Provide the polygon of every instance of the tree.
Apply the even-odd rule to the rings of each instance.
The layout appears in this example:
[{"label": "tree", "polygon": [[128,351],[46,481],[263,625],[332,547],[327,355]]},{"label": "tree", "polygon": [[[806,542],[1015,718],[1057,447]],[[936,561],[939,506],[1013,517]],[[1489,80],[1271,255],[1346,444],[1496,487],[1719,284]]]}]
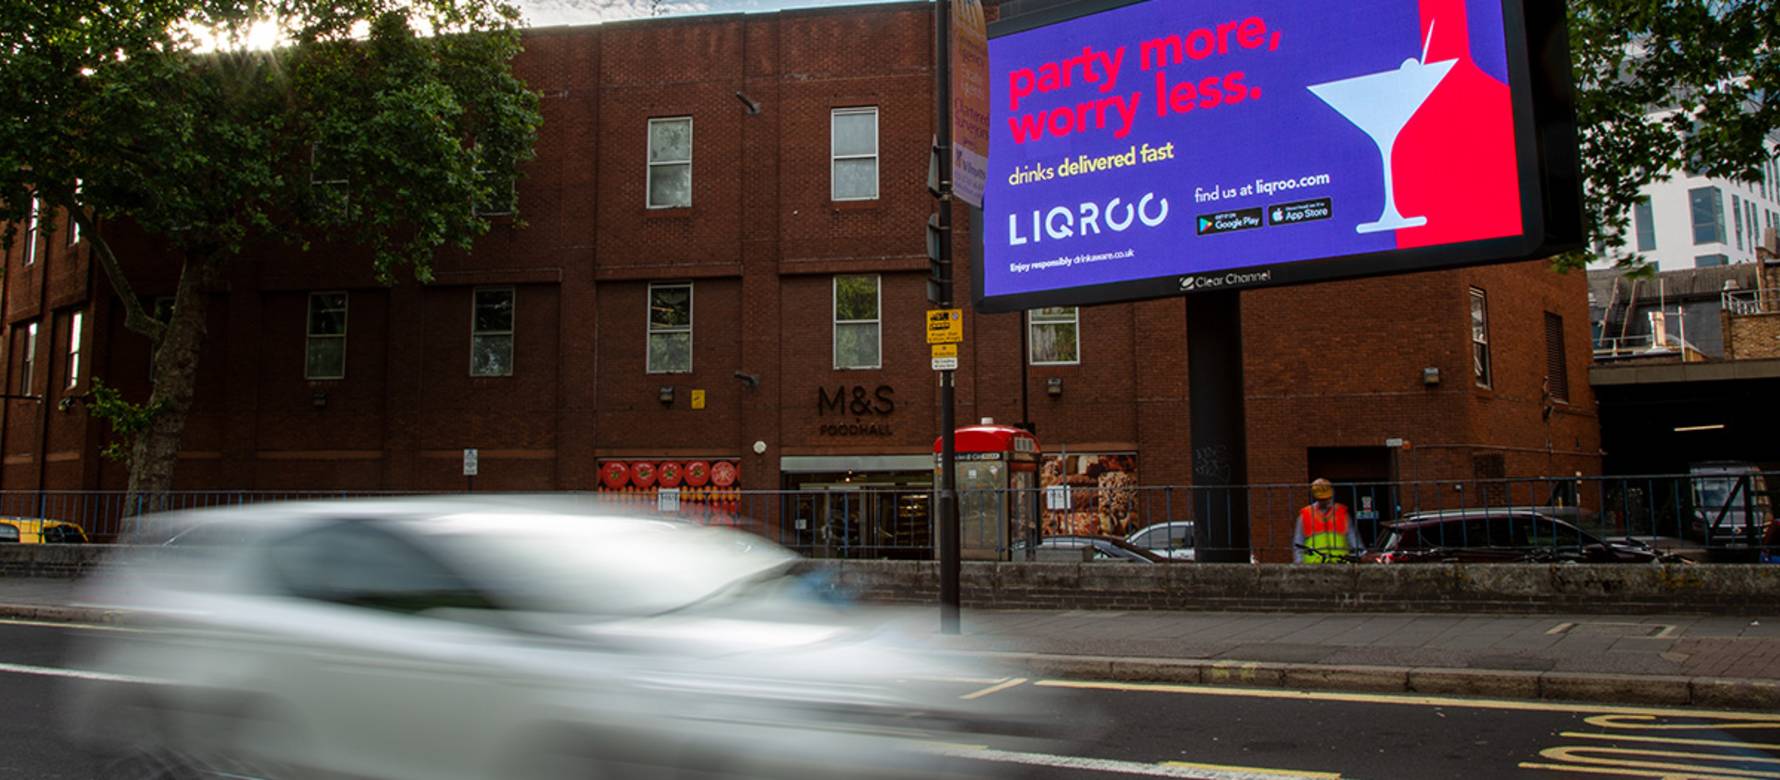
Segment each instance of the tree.
[{"label": "tree", "polygon": [[1577,267],[1598,257],[1631,271],[1644,270],[1644,260],[1626,251],[1623,236],[1642,187],[1687,170],[1743,182],[1760,179],[1762,163],[1773,158],[1768,146],[1780,128],[1780,65],[1774,46],[1780,39],[1780,4],[1772,0],[1571,0],[1570,35],[1578,99],[1587,229],[1595,249],[1560,259],[1560,266]]},{"label": "tree", "polygon": [[[124,310],[126,328],[150,338],[155,356],[151,396],[139,406],[128,448],[130,492],[154,494],[169,490],[205,333],[205,293],[229,264],[269,245],[362,247],[385,284],[404,269],[420,282],[430,281],[432,257],[444,246],[466,249],[490,227],[484,211],[512,211],[518,165],[530,158],[540,119],[537,97],[512,73],[511,61],[520,49],[517,9],[501,0],[0,0],[0,91],[9,101],[0,118],[0,214],[9,246],[35,200],[72,216]],[[129,280],[129,269],[147,257],[120,257],[102,226],[133,225],[182,265],[171,314],[159,320],[144,309]],[[270,33],[277,47],[246,45]]]}]

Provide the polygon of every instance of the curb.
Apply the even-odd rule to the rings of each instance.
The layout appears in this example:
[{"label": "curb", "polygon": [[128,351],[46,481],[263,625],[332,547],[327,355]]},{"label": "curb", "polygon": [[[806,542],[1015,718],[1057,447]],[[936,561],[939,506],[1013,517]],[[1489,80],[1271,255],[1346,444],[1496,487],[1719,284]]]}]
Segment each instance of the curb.
[{"label": "curb", "polygon": [[0,604],[0,618],[7,619],[73,623],[112,624],[120,622],[124,615],[122,611],[85,607],[36,604]]},{"label": "curb", "polygon": [[[1602,704],[1678,706],[1780,710],[1780,680],[1771,679],[1503,670],[1456,668],[1343,665],[1046,654],[1014,652],[945,651],[949,654],[989,659],[1036,675],[1117,681],[1379,693],[1397,693],[1579,702]],[[72,606],[20,604],[0,604],[0,618],[76,623],[113,624],[128,621],[128,611]]]},{"label": "curb", "polygon": [[1419,667],[1372,666],[1255,662],[1224,660],[1106,657],[1009,652],[960,652],[956,653],[992,660],[1033,674],[1099,680],[1334,691],[1459,696],[1613,704],[1780,710],[1780,680],[1765,679]]}]

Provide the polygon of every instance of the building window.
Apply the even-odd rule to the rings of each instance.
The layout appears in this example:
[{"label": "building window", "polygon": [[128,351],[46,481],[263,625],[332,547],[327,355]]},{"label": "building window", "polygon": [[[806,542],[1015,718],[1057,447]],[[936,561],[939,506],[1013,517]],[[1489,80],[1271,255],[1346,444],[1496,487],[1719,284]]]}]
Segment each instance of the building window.
[{"label": "building window", "polygon": [[[68,212],[67,246],[74,247],[80,240],[80,226],[77,217],[78,202]],[[78,178],[75,181],[75,188],[74,192],[77,199],[81,193],[82,187],[82,180]]]},{"label": "building window", "polygon": [[872,200],[878,198],[878,109],[874,107],[834,109],[831,120],[831,195],[833,200]]},{"label": "building window", "polygon": [[1704,187],[1690,190],[1690,205],[1695,245],[1725,242],[1724,209],[1721,189],[1715,187]]},{"label": "building window", "polygon": [[74,311],[70,316],[68,351],[67,356],[67,387],[71,389],[78,386],[81,374],[81,346],[83,334],[84,313],[80,311]]},{"label": "building window", "polygon": [[1548,312],[1544,314],[1545,327],[1547,386],[1547,391],[1553,400],[1565,402],[1569,401],[1569,388],[1562,316]]},{"label": "building window", "polygon": [[647,373],[688,373],[692,371],[693,288],[690,283],[674,284],[651,284],[648,289],[649,322],[648,330]]},{"label": "building window", "polygon": [[1756,222],[1756,207],[1754,201],[1745,201],[1745,207],[1746,213],[1745,220],[1749,227],[1750,237],[1749,243],[1750,251],[1753,252],[1758,244],[1760,239],[1757,233]]},{"label": "building window", "polygon": [[1695,267],[1699,268],[1728,265],[1728,256],[1722,253],[1711,254],[1696,256],[1695,261]]},{"label": "building window", "polygon": [[692,117],[649,119],[648,128],[647,206],[653,209],[690,207],[691,203],[692,155]]},{"label": "building window", "polygon": [[1636,235],[1636,242],[1637,250],[1641,252],[1647,252],[1656,250],[1656,238],[1651,199],[1647,197],[1638,202],[1634,207],[1633,218]]},{"label": "building window", "polygon": [[347,292],[317,292],[309,295],[305,378],[312,380],[344,379],[346,351],[348,301]]},{"label": "building window", "polygon": [[1034,365],[1078,364],[1080,360],[1079,349],[1079,307],[1048,307],[1030,311],[1028,315],[1029,355],[1030,362]]},{"label": "building window", "polygon": [[1736,249],[1741,252],[1744,247],[1744,225],[1742,200],[1733,193],[1732,198],[1732,211]]},{"label": "building window", "polygon": [[471,375],[486,377],[509,376],[513,374],[515,289],[510,287],[476,288],[472,294]]},{"label": "building window", "polygon": [[20,385],[18,392],[22,395],[29,395],[33,389],[38,335],[38,323],[34,321],[23,326],[23,334],[24,342],[21,349],[22,357],[20,369]]},{"label": "building window", "polygon": [[833,287],[834,309],[834,368],[839,369],[876,369],[881,367],[881,326],[880,313],[881,279],[878,275],[844,275],[834,277]]},{"label": "building window", "polygon": [[36,258],[40,217],[41,201],[34,196],[31,201],[27,226],[25,234],[25,244],[23,265],[30,266],[35,263]]},{"label": "building window", "polygon": [[1487,388],[1492,385],[1492,375],[1489,342],[1486,295],[1481,289],[1471,288],[1470,293],[1471,337],[1473,349],[1474,367],[1474,379],[1477,386]]}]

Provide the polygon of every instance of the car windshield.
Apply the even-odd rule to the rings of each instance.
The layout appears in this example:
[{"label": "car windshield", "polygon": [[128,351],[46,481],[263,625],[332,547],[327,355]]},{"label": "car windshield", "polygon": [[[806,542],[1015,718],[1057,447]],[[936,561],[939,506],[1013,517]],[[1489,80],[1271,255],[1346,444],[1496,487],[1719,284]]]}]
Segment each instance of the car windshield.
[{"label": "car windshield", "polygon": [[781,570],[797,557],[785,550],[746,533],[674,522],[577,516],[478,514],[443,518],[428,527],[453,558],[469,565],[473,578],[506,594],[521,607],[542,611],[600,615],[638,615],[666,613],[705,601],[739,584]]}]

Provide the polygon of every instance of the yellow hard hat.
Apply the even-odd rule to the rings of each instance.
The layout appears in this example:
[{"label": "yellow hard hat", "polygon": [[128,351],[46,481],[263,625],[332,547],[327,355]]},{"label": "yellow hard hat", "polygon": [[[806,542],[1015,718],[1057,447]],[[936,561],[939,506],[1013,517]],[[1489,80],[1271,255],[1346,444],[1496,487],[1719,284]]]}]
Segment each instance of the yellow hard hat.
[{"label": "yellow hard hat", "polygon": [[1318,478],[1311,483],[1311,494],[1314,499],[1323,500],[1332,498],[1334,493],[1332,483],[1326,479]]}]

